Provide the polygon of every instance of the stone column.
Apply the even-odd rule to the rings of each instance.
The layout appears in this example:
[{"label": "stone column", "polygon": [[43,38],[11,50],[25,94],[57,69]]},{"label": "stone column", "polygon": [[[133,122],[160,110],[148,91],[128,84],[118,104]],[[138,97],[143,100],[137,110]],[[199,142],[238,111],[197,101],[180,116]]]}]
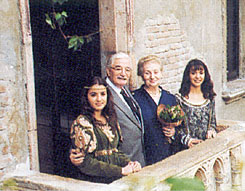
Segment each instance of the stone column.
[{"label": "stone column", "polygon": [[241,154],[241,145],[240,145],[236,147],[231,149],[230,151],[231,165],[231,170],[232,186],[232,190],[242,190],[241,185]]}]

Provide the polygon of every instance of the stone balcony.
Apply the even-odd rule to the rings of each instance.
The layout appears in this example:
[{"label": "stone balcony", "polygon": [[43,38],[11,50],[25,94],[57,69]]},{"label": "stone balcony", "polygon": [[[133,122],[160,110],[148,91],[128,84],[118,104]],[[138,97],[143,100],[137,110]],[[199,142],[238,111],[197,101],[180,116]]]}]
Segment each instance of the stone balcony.
[{"label": "stone balcony", "polygon": [[245,190],[245,185],[241,183],[245,181],[245,173],[242,173],[243,170],[242,165],[245,158],[245,122],[231,121],[222,120],[218,122],[219,133],[216,138],[208,140],[190,149],[178,153],[162,161],[150,166],[145,167],[139,172],[120,179],[108,185],[104,184],[98,184],[82,181],[36,172],[23,173],[23,175],[19,174],[18,175],[14,174],[7,176],[15,179],[20,190],[65,190],[70,191],[77,190],[84,191],[110,190],[125,191],[132,190],[136,191],[151,190],[158,191],[163,190],[170,191],[170,186],[165,183],[164,180],[172,176],[181,177],[199,177],[205,185],[207,191],[225,191],[236,190],[238,191]]}]

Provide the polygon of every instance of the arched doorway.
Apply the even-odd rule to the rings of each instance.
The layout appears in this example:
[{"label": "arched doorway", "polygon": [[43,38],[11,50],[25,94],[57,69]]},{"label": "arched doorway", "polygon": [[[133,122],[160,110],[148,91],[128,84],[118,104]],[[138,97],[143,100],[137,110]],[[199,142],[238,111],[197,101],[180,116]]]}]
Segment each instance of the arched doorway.
[{"label": "arched doorway", "polygon": [[[91,75],[101,75],[100,52],[100,38],[99,34],[95,35],[90,43],[83,45],[80,51],[74,51],[68,48],[67,44],[59,30],[53,30],[45,21],[45,13],[52,11],[52,4],[48,1],[34,0],[30,2],[30,16],[32,33],[33,51],[34,64],[35,84],[36,110],[37,116],[38,149],[39,155],[39,162],[40,172],[60,175],[65,176],[72,176],[70,166],[68,159],[68,153],[70,145],[69,138],[69,129],[71,123],[80,112],[80,94],[81,90],[86,83],[87,78]],[[65,10],[68,14],[67,25],[64,26],[64,32],[70,35],[85,35],[99,30],[99,18],[98,1],[80,1],[70,0],[57,8],[57,11]]]}]

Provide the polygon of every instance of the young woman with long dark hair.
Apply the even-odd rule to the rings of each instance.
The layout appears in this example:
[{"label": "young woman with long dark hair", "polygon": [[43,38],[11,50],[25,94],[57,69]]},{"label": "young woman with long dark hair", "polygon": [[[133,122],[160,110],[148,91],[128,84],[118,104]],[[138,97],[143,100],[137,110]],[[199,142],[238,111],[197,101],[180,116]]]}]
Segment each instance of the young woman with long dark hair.
[{"label": "young woman with long dark hair", "polygon": [[99,77],[93,77],[84,88],[82,95],[82,108],[81,113],[73,123],[72,125],[70,134],[73,146],[72,152],[70,156],[71,162],[78,167],[81,173],[81,179],[83,179],[95,182],[109,183],[121,177],[138,171],[141,169],[141,165],[137,161],[133,162],[123,153],[119,150],[118,145],[121,140],[120,128],[117,119],[113,106],[112,96],[105,81]]},{"label": "young woman with long dark hair", "polygon": [[184,134],[184,130],[182,133],[181,142],[188,147],[191,147],[201,142],[206,139],[212,138],[216,136],[216,124],[215,105],[215,101],[214,99],[216,95],[214,91],[213,83],[207,67],[202,61],[197,59],[192,59],[194,60],[189,61],[184,71],[181,87],[178,94],[176,96],[179,103],[186,115],[185,124],[187,130]]}]

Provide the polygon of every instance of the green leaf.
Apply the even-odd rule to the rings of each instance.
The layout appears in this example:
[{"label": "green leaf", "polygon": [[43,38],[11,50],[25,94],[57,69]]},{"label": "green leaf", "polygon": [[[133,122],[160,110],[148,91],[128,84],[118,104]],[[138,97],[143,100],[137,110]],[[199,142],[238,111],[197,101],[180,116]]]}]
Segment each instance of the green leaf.
[{"label": "green leaf", "polygon": [[62,11],[61,15],[65,17],[69,17],[68,16],[66,11]]},{"label": "green leaf", "polygon": [[46,20],[45,18],[46,23],[50,25],[52,29],[55,29],[55,26],[52,21],[49,15],[48,14],[48,13],[45,14],[46,18]]},{"label": "green leaf", "polygon": [[56,21],[57,21],[62,18],[62,15],[60,13],[56,13],[55,16]]},{"label": "green leaf", "polygon": [[82,36],[75,36],[77,35],[73,36],[69,39],[68,46],[69,49],[73,48],[74,50],[75,51],[81,48],[84,43],[84,37]]},{"label": "green leaf", "polygon": [[68,45],[68,49],[74,48],[75,49],[76,48],[77,49],[78,40],[78,36],[72,36],[69,40]]},{"label": "green leaf", "polygon": [[78,49],[78,45],[76,44],[73,48],[74,52],[75,51]]},{"label": "green leaf", "polygon": [[81,35],[81,37],[78,37],[79,42],[80,44],[84,44],[84,39]]},{"label": "green leaf", "polygon": [[66,20],[65,17],[67,17],[63,15],[66,15],[66,12],[63,11],[62,13],[57,13],[55,14],[55,18],[59,26],[62,26],[65,22],[66,24]]},{"label": "green leaf", "polygon": [[68,44],[68,49],[70,49],[76,46],[76,43],[70,43],[70,40]]},{"label": "green leaf", "polygon": [[73,43],[77,41],[78,37],[79,36],[74,35],[76,36],[72,36],[69,40],[69,43]]},{"label": "green leaf", "polygon": [[63,26],[63,25],[65,22],[65,20],[61,19],[57,21],[59,26]]},{"label": "green leaf", "polygon": [[197,178],[175,178],[171,177],[165,180],[168,184],[171,184],[171,191],[182,191],[180,190],[189,191],[205,191],[205,187],[202,181]]}]

